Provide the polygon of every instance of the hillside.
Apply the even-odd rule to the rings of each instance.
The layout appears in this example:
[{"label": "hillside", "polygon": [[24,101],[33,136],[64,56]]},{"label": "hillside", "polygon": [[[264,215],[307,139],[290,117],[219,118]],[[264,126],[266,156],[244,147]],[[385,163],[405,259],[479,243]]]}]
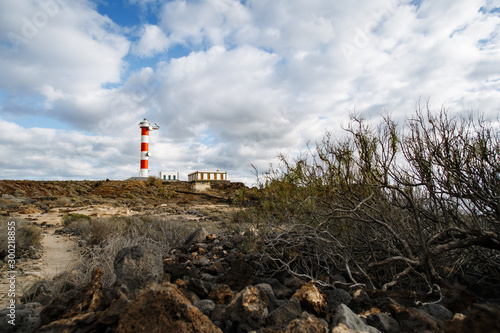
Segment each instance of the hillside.
[{"label": "hillside", "polygon": [[148,210],[152,211],[164,204],[178,205],[230,203],[237,199],[247,189],[243,183],[211,183],[209,188],[199,190],[194,183],[184,182],[163,182],[157,178],[152,178],[148,181],[129,180],[123,181],[110,180],[102,181],[41,181],[19,180],[0,180],[0,214],[7,216],[13,213],[34,213],[43,212],[47,213],[50,209],[58,207],[81,207],[91,205],[110,205],[116,207],[126,207],[133,210],[143,211]]}]

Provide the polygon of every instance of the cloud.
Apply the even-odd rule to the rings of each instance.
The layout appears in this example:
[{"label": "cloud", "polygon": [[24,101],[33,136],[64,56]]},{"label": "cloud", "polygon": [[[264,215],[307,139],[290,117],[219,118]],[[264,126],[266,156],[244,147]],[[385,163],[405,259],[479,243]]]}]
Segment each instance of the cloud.
[{"label": "cloud", "polygon": [[[46,102],[46,109],[37,111],[48,117],[55,117],[63,121],[77,125],[80,120],[94,116],[97,110],[91,108],[74,115],[80,103],[95,106],[91,103],[107,93],[103,86],[110,83],[120,83],[125,64],[122,58],[127,54],[130,42],[119,32],[119,28],[108,18],[97,13],[91,4],[86,1],[75,1],[70,4],[64,1],[47,0],[45,1],[13,2],[2,2],[0,10],[0,30],[5,33],[0,34],[0,69],[1,75],[0,88],[6,94],[5,105],[19,105],[19,99],[38,99]],[[24,112],[28,114],[34,112],[28,108],[17,108],[15,110],[17,116]],[[8,106],[4,111],[11,112]]]},{"label": "cloud", "polygon": [[0,119],[0,152],[2,156],[12,156],[16,158],[5,159],[0,160],[0,167],[2,171],[2,178],[7,179],[11,178],[38,179],[53,179],[57,180],[72,179],[86,179],[123,178],[124,174],[134,175],[130,162],[135,157],[134,146],[129,139],[116,142],[112,137],[87,135],[74,131],[58,130],[43,128],[26,128]]},{"label": "cloud", "polygon": [[[340,125],[346,123],[349,112],[355,110],[373,120],[386,112],[402,120],[412,110],[416,100],[430,98],[432,106],[444,104],[455,112],[474,109],[495,117],[500,101],[500,17],[493,1],[467,0],[422,1],[390,0],[335,2],[324,0],[303,0],[248,1],[224,0],[175,1],[129,0],[141,8],[144,24],[133,29],[140,32],[139,38],[97,12],[95,4],[82,0],[73,3],[45,1],[0,3],[0,72],[0,98],[4,129],[20,121],[19,114],[45,116],[71,125],[67,131],[16,128],[27,138],[22,143],[42,165],[47,152],[31,148],[36,134],[59,148],[50,152],[61,161],[72,154],[69,147],[88,147],[69,160],[68,169],[79,170],[79,166],[69,162],[81,160],[84,167],[75,174],[111,172],[124,178],[137,173],[139,135],[137,123],[143,117],[160,124],[160,130],[151,135],[151,171],[179,171],[186,179],[188,170],[218,168],[228,170],[232,178],[252,182],[250,162],[264,168],[280,150],[294,155],[309,141],[319,140],[327,128],[341,135]],[[180,58],[169,58],[178,46],[186,50]],[[22,34],[32,23],[38,31],[31,36]],[[9,152],[12,143],[2,136],[1,147]],[[37,165],[33,161],[19,168],[28,172]],[[9,31],[27,39],[16,44]],[[54,135],[64,138],[68,146],[55,143]],[[52,10],[43,9],[42,3],[57,4]],[[108,158],[124,150],[121,158]],[[150,15],[157,15],[156,20],[146,21]]]},{"label": "cloud", "polygon": [[142,35],[139,41],[133,46],[132,53],[143,57],[150,57],[156,54],[168,49],[170,43],[164,32],[157,26],[153,25],[146,24],[143,28]]}]

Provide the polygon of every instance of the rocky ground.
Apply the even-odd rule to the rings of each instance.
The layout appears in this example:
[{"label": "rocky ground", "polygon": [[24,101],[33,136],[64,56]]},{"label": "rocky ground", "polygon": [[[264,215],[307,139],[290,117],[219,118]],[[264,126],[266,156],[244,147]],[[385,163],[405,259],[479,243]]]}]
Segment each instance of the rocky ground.
[{"label": "rocky ground", "polygon": [[[19,322],[27,331],[50,332],[250,332],[459,332],[498,332],[500,328],[498,317],[500,309],[496,304],[476,303],[476,295],[459,285],[447,283],[441,287],[445,297],[441,300],[435,299],[435,295],[425,295],[410,291],[386,292],[362,288],[323,287],[314,281],[305,281],[282,271],[270,276],[264,267],[268,265],[259,252],[248,254],[242,252],[250,238],[241,234],[217,236],[199,228],[187,237],[183,245],[163,255],[145,247],[137,246],[122,249],[115,258],[114,268],[117,279],[114,285],[104,289],[100,282],[102,271],[96,268],[89,282],[84,286],[72,288],[52,298],[41,290],[32,291],[31,302],[18,309]],[[40,303],[50,299],[45,306]]]},{"label": "rocky ground", "polygon": [[[155,248],[141,245],[125,247],[116,254],[113,266],[116,282],[107,288],[102,282],[103,270],[94,269],[91,278],[82,285],[67,284],[60,292],[54,293],[50,285],[64,280],[58,273],[75,259],[75,248],[78,238],[59,224],[63,214],[76,213],[97,216],[152,214],[172,214],[188,219],[204,219],[209,213],[200,212],[214,206],[213,214],[225,214],[240,209],[230,204],[240,199],[241,185],[227,186],[199,193],[187,184],[141,186],[134,183],[135,191],[129,182],[54,182],[44,184],[0,181],[3,214],[25,218],[44,229],[43,249],[36,249],[19,263],[21,276],[26,276],[24,294],[16,308],[16,327],[7,324],[7,320],[0,320],[0,332],[262,332],[500,332],[498,289],[477,294],[456,283],[446,282],[438,286],[440,293],[421,294],[410,290],[384,291],[346,284],[333,287],[298,278],[285,271],[276,271],[260,246],[258,230],[222,230],[216,234],[199,227],[186,237],[182,244],[164,253],[159,253]],[[0,310],[0,316],[5,319],[9,310]],[[139,200],[143,203],[137,207],[133,200]],[[336,280],[341,282],[344,277],[337,275]]]}]

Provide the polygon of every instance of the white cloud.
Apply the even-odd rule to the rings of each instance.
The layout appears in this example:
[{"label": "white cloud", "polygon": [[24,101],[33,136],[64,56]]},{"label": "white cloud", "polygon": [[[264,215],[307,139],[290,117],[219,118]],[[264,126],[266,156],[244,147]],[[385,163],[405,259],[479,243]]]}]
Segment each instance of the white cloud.
[{"label": "white cloud", "polygon": [[[1,34],[0,69],[3,78],[1,85],[3,89],[23,91],[30,93],[36,91],[43,85],[51,85],[55,89],[70,93],[77,93],[99,88],[106,83],[120,82],[124,64],[122,59],[128,52],[129,42],[121,35],[112,31],[118,29],[109,19],[99,14],[83,0],[70,3],[53,1],[3,2],[0,6],[1,23],[0,30],[7,33]],[[43,3],[51,3],[54,7],[50,16],[44,8]],[[22,42],[12,44],[12,36],[18,36]],[[11,19],[4,20],[7,16]]]},{"label": "white cloud", "polygon": [[[227,169],[234,178],[251,182],[250,162],[263,167],[280,151],[295,153],[309,141],[320,139],[326,129],[338,130],[350,111],[355,110],[374,118],[385,111],[400,118],[411,111],[416,100],[429,98],[438,107],[443,103],[456,112],[472,108],[490,115],[497,115],[500,99],[500,19],[492,1],[468,0],[421,1],[417,7],[408,0],[387,0],[336,2],[325,0],[247,0],[184,1],[128,0],[146,12],[158,14],[158,22],[148,22],[137,28],[141,33],[139,40],[132,43],[123,31],[106,17],[99,14],[90,3],[81,0],[70,6],[62,2],[59,8],[27,43],[21,43],[17,54],[9,48],[7,34],[1,34],[0,88],[4,95],[2,109],[3,113],[26,112],[46,114],[96,135],[72,132],[79,140],[67,139],[67,144],[87,147],[81,158],[86,170],[113,170],[136,170],[138,143],[138,121],[145,116],[160,124],[160,130],[151,135],[152,171],[171,170],[187,175],[187,170],[213,168]],[[22,33],[24,16],[31,20],[42,2],[0,3],[0,31]],[[180,45],[192,52],[188,56],[169,60],[169,53]],[[132,64],[130,74],[123,59],[129,53],[149,65]],[[66,132],[50,132],[37,133],[51,142],[50,135],[67,136]],[[106,157],[118,153],[123,149],[126,153],[120,163]],[[32,136],[23,141],[29,151]],[[43,161],[43,153],[33,153],[33,157]],[[26,136],[35,130],[22,128]],[[57,150],[53,153],[63,160],[63,155]],[[0,141],[4,150],[11,145]]]},{"label": "white cloud", "polygon": [[100,136],[90,136],[74,131],[57,130],[44,128],[26,128],[0,119],[0,151],[3,156],[12,156],[16,158],[2,159],[0,163],[3,178],[48,179],[62,180],[67,179],[102,179],[107,178],[120,179],[128,174],[133,175],[135,171],[130,162],[134,160],[135,154],[132,148],[136,148],[130,140],[114,141],[112,137]]},{"label": "white cloud", "polygon": [[137,44],[135,44],[132,50],[133,53],[143,57],[150,57],[160,52],[167,50],[170,44],[168,39],[165,34],[158,26],[146,24],[143,28],[142,35],[140,39]]}]

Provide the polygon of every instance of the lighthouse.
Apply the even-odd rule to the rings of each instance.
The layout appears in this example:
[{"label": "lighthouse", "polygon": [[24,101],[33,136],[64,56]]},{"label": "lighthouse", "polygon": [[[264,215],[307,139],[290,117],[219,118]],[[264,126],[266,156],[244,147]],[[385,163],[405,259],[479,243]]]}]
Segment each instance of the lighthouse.
[{"label": "lighthouse", "polygon": [[152,125],[145,117],[139,124],[141,131],[141,142],[140,165],[140,172],[139,177],[149,177],[148,164],[148,159],[150,155],[149,150],[149,131],[159,130],[159,125],[156,124]]}]

